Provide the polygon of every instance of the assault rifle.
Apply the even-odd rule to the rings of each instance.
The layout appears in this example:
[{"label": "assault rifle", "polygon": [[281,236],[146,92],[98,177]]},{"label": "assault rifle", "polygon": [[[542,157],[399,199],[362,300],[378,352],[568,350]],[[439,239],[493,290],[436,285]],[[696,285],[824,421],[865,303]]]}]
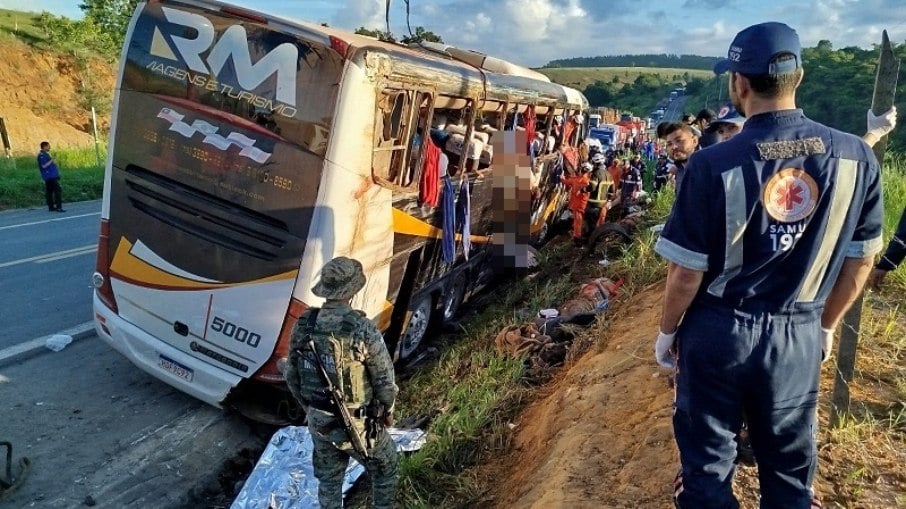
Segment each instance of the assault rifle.
[{"label": "assault rifle", "polygon": [[362,438],[356,430],[353,423],[353,419],[348,409],[345,404],[345,399],[341,389],[335,386],[332,382],[323,363],[314,341],[311,337],[317,315],[317,308],[309,316],[306,329],[306,335],[305,339],[308,346],[314,354],[315,361],[326,385],[327,392],[337,412],[335,416],[341,419],[345,431],[355,451],[361,455],[365,460],[369,458],[368,450]]}]

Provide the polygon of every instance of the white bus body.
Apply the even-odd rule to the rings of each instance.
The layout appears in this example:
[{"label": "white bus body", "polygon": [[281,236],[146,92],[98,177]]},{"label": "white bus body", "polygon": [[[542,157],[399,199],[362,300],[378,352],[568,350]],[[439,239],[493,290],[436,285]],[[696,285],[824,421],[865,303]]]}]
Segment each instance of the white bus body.
[{"label": "white bus body", "polygon": [[[283,382],[282,370],[295,320],[306,307],[322,304],[310,291],[324,262],[341,255],[357,258],[365,268],[368,284],[351,302],[384,329],[397,357],[409,356],[419,344],[432,317],[450,318],[464,298],[479,287],[490,256],[493,160],[489,137],[522,119],[583,112],[588,104],[579,92],[548,82],[478,70],[471,65],[306,22],[281,19],[208,0],[157,0],[139,4],[127,34],[116,92],[107,160],[93,309],[99,335],[139,367],[180,390],[215,406],[236,406],[251,416],[280,423],[298,416]],[[454,261],[443,260],[441,207],[424,206],[424,195],[443,181],[425,183],[426,137],[471,138],[481,157],[462,160],[445,145],[453,181],[471,187],[471,250],[467,254],[458,236]],[[530,231],[537,237],[560,212],[564,196],[557,185],[541,179]],[[461,116],[463,134],[453,128],[429,130],[443,118]],[[547,173],[546,158],[540,157],[537,166]]]}]

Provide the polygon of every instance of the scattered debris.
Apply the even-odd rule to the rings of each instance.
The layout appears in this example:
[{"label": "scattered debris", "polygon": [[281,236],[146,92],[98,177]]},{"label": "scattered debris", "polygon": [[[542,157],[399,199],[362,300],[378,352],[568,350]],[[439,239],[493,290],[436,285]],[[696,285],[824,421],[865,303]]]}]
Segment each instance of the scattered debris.
[{"label": "scattered debris", "polygon": [[45,346],[49,349],[55,352],[61,351],[72,342],[73,338],[69,335],[62,335],[58,334],[52,336],[46,340]]},{"label": "scattered debris", "polygon": [[28,473],[30,466],[30,460],[25,457],[21,457],[19,461],[19,470],[18,475],[14,476],[12,469],[12,446],[11,442],[5,441],[0,441],[0,447],[6,447],[4,475],[0,475],[0,502],[6,496],[22,485]]},{"label": "scattered debris", "polygon": [[[303,426],[289,426],[280,429],[274,434],[232,505],[230,509],[313,509],[319,507],[317,497],[317,479],[313,476],[312,461],[313,446],[308,428]],[[410,452],[420,449],[426,442],[426,433],[419,429],[407,429],[389,428],[388,432],[401,452]],[[343,489],[345,494],[364,471],[364,467],[351,460],[347,469]]]}]

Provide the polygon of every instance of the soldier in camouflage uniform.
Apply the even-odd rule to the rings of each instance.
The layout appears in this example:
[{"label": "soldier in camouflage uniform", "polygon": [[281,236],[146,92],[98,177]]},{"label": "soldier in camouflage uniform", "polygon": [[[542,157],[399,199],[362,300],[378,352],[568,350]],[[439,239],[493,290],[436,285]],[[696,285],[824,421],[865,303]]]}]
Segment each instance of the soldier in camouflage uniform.
[{"label": "soldier in camouflage uniform", "polygon": [[366,468],[372,481],[373,508],[393,508],[399,472],[395,445],[382,425],[376,439],[367,443],[369,459],[364,458],[356,452],[346,433],[341,420],[333,410],[323,377],[319,371],[312,350],[307,346],[306,335],[310,333],[333,384],[342,390],[357,433],[365,437],[365,406],[374,399],[381,403],[386,410],[383,425],[388,427],[392,422],[393,407],[398,390],[392,361],[379,330],[363,313],[350,307],[350,300],[366,284],[361,262],[345,257],[336,257],[323,267],[320,281],[311,292],[326,299],[316,319],[313,329],[309,332],[307,324],[312,309],[306,310],[299,319],[293,332],[286,376],[288,388],[305,409],[314,446],[313,463],[315,477],[319,480],[319,501],[322,508],[342,508],[342,482],[350,456]]}]

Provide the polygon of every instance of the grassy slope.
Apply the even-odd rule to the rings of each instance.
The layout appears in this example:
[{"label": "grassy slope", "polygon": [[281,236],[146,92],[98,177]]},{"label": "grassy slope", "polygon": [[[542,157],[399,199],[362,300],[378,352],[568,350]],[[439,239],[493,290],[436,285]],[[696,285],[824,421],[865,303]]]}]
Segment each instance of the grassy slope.
[{"label": "grassy slope", "polygon": [[[575,280],[595,276],[595,268],[577,272],[571,247],[561,244],[545,250],[540,275],[497,290],[479,316],[469,322],[468,331],[440,347],[440,359],[401,385],[400,415],[435,415],[428,427],[432,437],[427,446],[403,461],[400,501],[407,507],[473,507],[486,505],[501,488],[485,478],[480,465],[504,456],[511,446],[512,432],[506,427],[527,403],[545,392],[527,386],[522,364],[502,358],[493,351],[493,337],[504,326],[525,321],[534,310],[554,305],[574,290]],[[869,296],[863,317],[863,336],[859,353],[859,370],[853,383],[853,417],[838,427],[829,426],[826,419],[833,365],[829,362],[823,377],[822,418],[819,440],[822,454],[819,483],[834,495],[825,500],[833,507],[889,507],[896,503],[906,504],[906,476],[898,466],[906,459],[906,370],[902,361],[906,352],[906,312],[899,306],[906,291],[906,268],[889,275],[884,292]],[[665,277],[665,263],[652,251],[655,237],[643,229],[631,248],[611,267],[612,273],[626,274],[625,296],[616,303],[623,314],[632,313],[631,295]],[[906,202],[906,159],[889,158],[885,170],[885,198],[888,210],[884,237],[888,240]],[[609,316],[586,332],[580,332],[570,353],[567,368],[603,336]],[[673,193],[662,193],[648,221],[656,222],[667,215]],[[749,473],[741,475],[738,488],[742,494],[757,489],[757,480]],[[744,507],[752,507],[752,498],[746,497]],[[672,462],[665,452],[665,465]],[[563,268],[572,268],[564,278]]]},{"label": "grassy slope", "polygon": [[0,9],[0,34],[7,36],[14,37],[33,45],[46,40],[44,34],[35,24],[33,18],[39,14],[36,13]]},{"label": "grassy slope", "polygon": [[[51,150],[61,174],[61,183],[64,203],[97,199],[101,197],[103,189],[103,166],[107,151],[102,147],[100,151],[100,165],[94,148],[71,150]],[[44,206],[44,187],[37,166],[35,156],[22,156],[11,159],[0,158],[0,210],[38,206]]]},{"label": "grassy slope", "polygon": [[597,81],[612,82],[615,78],[622,84],[633,82],[640,74],[654,74],[678,81],[683,80],[685,74],[694,77],[708,78],[713,76],[713,72],[702,70],[697,70],[666,68],[624,67],[576,67],[574,68],[541,68],[536,70],[547,76],[553,81],[565,85],[582,90],[588,85]]}]

